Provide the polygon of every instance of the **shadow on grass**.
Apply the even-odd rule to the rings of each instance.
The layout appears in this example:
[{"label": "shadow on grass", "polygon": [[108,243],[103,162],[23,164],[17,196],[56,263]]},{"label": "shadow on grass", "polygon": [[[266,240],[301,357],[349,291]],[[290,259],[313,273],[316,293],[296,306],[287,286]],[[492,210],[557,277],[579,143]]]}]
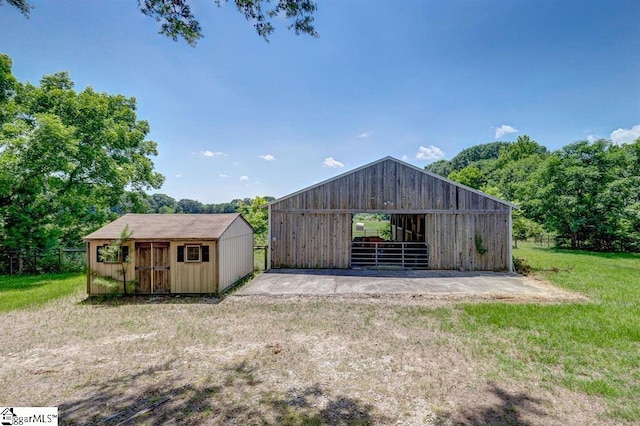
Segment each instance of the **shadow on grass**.
[{"label": "shadow on grass", "polygon": [[82,305],[92,305],[114,307],[125,305],[169,304],[217,304],[223,301],[227,297],[250,281],[255,277],[256,273],[250,273],[227,288],[221,293],[213,293],[173,294],[169,293],[161,294],[131,294],[125,295],[121,293],[115,293],[91,295],[79,302]]},{"label": "shadow on grass", "polygon": [[[510,393],[493,383],[489,383],[489,391],[498,398],[497,404],[476,407],[472,409],[466,408],[458,416],[458,420],[454,423],[462,425],[512,425],[527,426],[537,424],[543,418],[547,416],[545,412],[539,408],[541,400],[532,397],[523,392],[517,393]],[[537,420],[533,422],[525,419],[528,417],[533,417]]]},{"label": "shadow on grass", "polygon": [[[336,396],[329,395],[317,384],[302,389],[291,388],[282,393],[275,390],[263,390],[254,388],[262,383],[255,375],[255,368],[245,361],[229,365],[223,369],[223,375],[215,379],[216,383],[181,384],[172,379],[154,380],[159,376],[172,372],[170,366],[173,362],[145,370],[131,376],[115,378],[89,387],[83,397],[59,403],[61,424],[69,425],[84,424],[104,425],[157,424],[249,424],[282,425],[365,425],[384,423],[389,419],[374,414],[372,406],[363,404],[356,399],[340,395]],[[137,381],[156,383],[136,386]]]},{"label": "shadow on grass", "polygon": [[225,298],[215,294],[157,294],[153,295],[149,294],[137,294],[133,295],[113,294],[105,294],[103,295],[97,295],[89,296],[78,303],[82,305],[90,305],[110,307],[115,307],[129,305],[169,304],[218,304]]}]

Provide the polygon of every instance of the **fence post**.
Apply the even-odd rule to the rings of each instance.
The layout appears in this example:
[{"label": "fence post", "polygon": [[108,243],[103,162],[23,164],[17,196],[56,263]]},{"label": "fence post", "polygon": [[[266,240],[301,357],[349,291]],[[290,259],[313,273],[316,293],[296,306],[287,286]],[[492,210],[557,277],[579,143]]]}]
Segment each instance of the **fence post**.
[{"label": "fence post", "polygon": [[266,245],[268,246],[264,246],[264,271],[268,270],[267,269],[267,255],[268,247],[270,246]]},{"label": "fence post", "polygon": [[375,254],[375,265],[377,268],[378,264],[378,244],[377,242],[373,243],[375,244],[374,248]]}]

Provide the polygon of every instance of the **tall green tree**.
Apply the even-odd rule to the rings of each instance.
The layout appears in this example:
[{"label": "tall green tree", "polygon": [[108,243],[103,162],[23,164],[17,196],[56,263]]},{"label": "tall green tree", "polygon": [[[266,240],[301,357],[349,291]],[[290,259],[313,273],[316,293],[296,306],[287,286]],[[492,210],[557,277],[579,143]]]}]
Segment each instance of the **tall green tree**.
[{"label": "tall green tree", "polygon": [[268,229],[268,209],[262,208],[272,199],[271,197],[267,198],[266,197],[256,196],[255,198],[248,200],[242,201],[238,206],[237,212],[242,214],[247,221],[251,224],[254,229],[254,241],[258,244],[266,244]]},{"label": "tall green tree", "polygon": [[590,248],[602,250],[623,249],[635,249],[639,242],[637,229],[640,225],[640,211],[637,207],[640,201],[640,177],[634,169],[634,165],[638,160],[635,153],[640,140],[629,147],[617,146],[606,140],[599,140],[594,142],[580,141],[566,146],[550,155],[543,164],[532,176],[529,182],[527,196],[523,202],[523,207],[528,214],[544,223],[547,229],[554,231],[574,248]]},{"label": "tall green tree", "polygon": [[135,98],[96,92],[89,87],[77,93],[66,71],[43,77],[38,85],[18,83],[6,69],[11,67],[11,59],[5,55],[0,55],[0,87],[4,88],[0,99],[0,244],[6,248],[45,248],[59,243],[78,244],[82,234],[103,223],[110,215],[110,207],[118,204],[127,190],[140,193],[152,188],[159,188],[163,182],[163,176],[153,170],[154,164],[150,157],[157,155],[156,143],[145,139],[149,131],[148,122],[137,119]]},{"label": "tall green tree", "polygon": [[491,181],[498,187],[505,198],[518,203],[525,196],[524,191],[530,178],[535,172],[544,162],[548,154],[547,148],[539,144],[528,136],[524,135],[517,138],[516,142],[510,144],[504,147],[499,156],[495,165],[495,169],[491,173]]}]

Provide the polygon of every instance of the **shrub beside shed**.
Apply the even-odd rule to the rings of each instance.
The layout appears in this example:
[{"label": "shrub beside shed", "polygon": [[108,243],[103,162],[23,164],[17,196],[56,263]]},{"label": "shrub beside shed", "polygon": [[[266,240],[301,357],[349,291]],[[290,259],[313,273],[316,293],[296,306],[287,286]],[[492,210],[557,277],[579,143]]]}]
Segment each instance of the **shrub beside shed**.
[{"label": "shrub beside shed", "polygon": [[[108,277],[119,281],[118,291],[123,292],[123,269],[128,281],[135,280],[135,292],[141,294],[184,293],[220,293],[253,271],[253,227],[239,214],[127,214],[83,238],[87,245],[87,294],[107,293],[114,290],[102,285],[99,277]],[[129,230],[131,237],[122,243],[118,258],[108,262],[101,254],[107,247],[119,238],[126,226]]]}]

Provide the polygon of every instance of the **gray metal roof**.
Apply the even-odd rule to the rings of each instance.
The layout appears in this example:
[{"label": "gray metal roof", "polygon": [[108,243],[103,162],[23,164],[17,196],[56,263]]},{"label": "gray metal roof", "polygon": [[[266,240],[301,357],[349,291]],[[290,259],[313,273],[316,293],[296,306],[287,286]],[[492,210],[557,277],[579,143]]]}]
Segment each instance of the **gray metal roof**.
[{"label": "gray metal roof", "polygon": [[132,234],[132,239],[172,240],[177,239],[218,239],[231,224],[237,219],[247,221],[239,214],[235,212],[230,214],[127,214],[84,237],[84,241],[103,239],[109,240],[119,238],[122,231],[127,224]]}]

